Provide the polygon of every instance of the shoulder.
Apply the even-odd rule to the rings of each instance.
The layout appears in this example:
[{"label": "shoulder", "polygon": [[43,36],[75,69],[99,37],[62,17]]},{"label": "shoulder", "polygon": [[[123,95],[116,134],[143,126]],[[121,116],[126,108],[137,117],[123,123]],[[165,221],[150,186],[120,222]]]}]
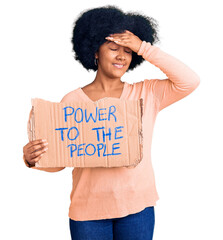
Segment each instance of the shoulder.
[{"label": "shoulder", "polygon": [[149,89],[150,88],[151,90],[156,83],[158,79],[144,79],[144,80],[137,82],[131,84],[133,88],[137,89],[135,90],[139,89],[139,90],[143,88]]},{"label": "shoulder", "polygon": [[78,88],[76,89],[71,91],[64,95],[62,99],[61,98],[61,102],[66,102],[75,101],[79,99],[79,91],[80,89]]},{"label": "shoulder", "polygon": [[147,90],[149,90],[153,91],[157,84],[160,80],[158,79],[145,79],[143,82],[144,85]]}]

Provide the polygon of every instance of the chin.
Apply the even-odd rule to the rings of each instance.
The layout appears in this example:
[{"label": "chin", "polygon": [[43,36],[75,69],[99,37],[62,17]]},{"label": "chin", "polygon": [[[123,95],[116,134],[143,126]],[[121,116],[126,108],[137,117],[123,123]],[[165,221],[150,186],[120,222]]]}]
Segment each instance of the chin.
[{"label": "chin", "polygon": [[123,73],[117,74],[111,74],[109,75],[113,78],[121,78],[125,73],[124,71]]},{"label": "chin", "polygon": [[115,70],[117,71],[112,71],[111,70],[110,75],[113,75],[115,77],[122,77],[126,72],[126,70]]}]

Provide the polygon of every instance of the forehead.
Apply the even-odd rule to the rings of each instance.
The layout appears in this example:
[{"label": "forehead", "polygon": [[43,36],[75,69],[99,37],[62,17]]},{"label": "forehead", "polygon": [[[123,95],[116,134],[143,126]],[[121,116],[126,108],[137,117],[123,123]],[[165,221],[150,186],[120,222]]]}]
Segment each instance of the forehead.
[{"label": "forehead", "polygon": [[112,41],[108,41],[104,43],[106,43],[106,45],[111,46],[117,46],[119,45]]}]

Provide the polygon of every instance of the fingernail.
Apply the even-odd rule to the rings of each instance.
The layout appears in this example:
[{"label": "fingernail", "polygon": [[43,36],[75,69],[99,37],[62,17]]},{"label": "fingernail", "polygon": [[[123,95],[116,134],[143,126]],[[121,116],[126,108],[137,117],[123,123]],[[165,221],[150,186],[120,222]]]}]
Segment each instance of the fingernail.
[{"label": "fingernail", "polygon": [[46,139],[43,139],[42,142],[46,142]]},{"label": "fingernail", "polygon": [[48,142],[46,142],[42,145],[48,145]]},{"label": "fingernail", "polygon": [[106,39],[113,39],[113,37],[106,37]]}]

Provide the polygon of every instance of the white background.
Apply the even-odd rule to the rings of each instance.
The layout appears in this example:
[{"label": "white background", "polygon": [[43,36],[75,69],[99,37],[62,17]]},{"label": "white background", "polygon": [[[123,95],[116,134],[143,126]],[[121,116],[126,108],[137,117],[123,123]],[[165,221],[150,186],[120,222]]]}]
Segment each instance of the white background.
[{"label": "white background", "polygon": [[[223,122],[222,106],[223,102],[222,95],[223,82],[222,75],[222,24],[223,20],[220,1],[165,0],[147,1],[74,1],[42,0],[34,1],[22,0],[0,2],[0,22],[1,36],[0,41],[1,117],[1,173],[1,197],[0,212],[1,224],[0,239],[58,240],[70,238],[68,213],[72,183],[72,168],[67,168],[60,172],[52,173],[30,169],[25,166],[22,158],[24,145],[28,142],[27,131],[27,124],[28,116],[31,106],[31,99],[36,97],[55,102],[59,102],[65,94],[77,88],[88,84],[94,79],[95,73],[86,71],[73,57],[72,46],[70,41],[73,21],[82,10],[111,4],[115,4],[125,11],[135,11],[143,13],[156,19],[159,23],[159,35],[161,42],[156,46],[179,59],[190,67],[200,76],[201,82],[199,86],[192,94],[162,110],[158,115],[154,129],[152,147],[152,159],[156,180],[157,188],[160,198],[155,209],[155,221],[154,240],[189,240],[205,239],[223,240],[222,228],[223,204],[222,186],[223,182],[222,166],[223,156],[222,150]],[[166,76],[162,71],[148,62],[144,62],[141,66],[123,76],[122,80],[131,83],[146,79],[159,78],[163,80]]]}]

